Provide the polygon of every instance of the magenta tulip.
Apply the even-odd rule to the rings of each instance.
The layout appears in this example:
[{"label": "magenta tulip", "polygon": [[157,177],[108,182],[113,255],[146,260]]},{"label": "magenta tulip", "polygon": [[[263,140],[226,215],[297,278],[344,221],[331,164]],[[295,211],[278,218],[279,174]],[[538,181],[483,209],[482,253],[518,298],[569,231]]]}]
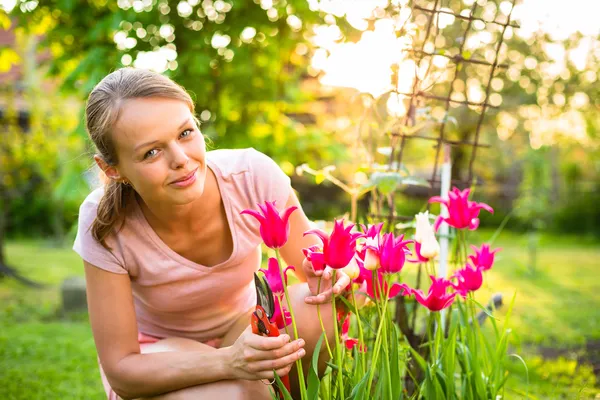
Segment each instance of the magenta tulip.
[{"label": "magenta tulip", "polygon": [[361,278],[366,285],[366,293],[371,297],[375,299],[379,299],[384,297],[383,293],[385,293],[389,290],[388,298],[393,298],[400,294],[403,288],[402,284],[394,283],[389,287],[384,278],[384,273],[380,270],[376,270],[376,274],[378,282],[375,282],[373,278],[373,272],[365,269],[361,269]]},{"label": "magenta tulip", "polygon": [[[361,352],[366,352],[366,347],[364,344],[360,343],[358,339],[349,337],[350,314],[349,313],[344,316],[342,314],[341,318],[344,318],[341,331],[341,337],[342,341],[348,350],[352,350],[355,346],[359,345],[358,350]],[[338,319],[340,319],[340,315],[338,315]]]},{"label": "magenta tulip", "polygon": [[457,270],[453,276],[457,279],[457,284],[453,286],[464,299],[466,297],[468,292],[477,291],[481,286],[483,281],[482,270],[481,268],[477,268],[467,264],[464,269]]},{"label": "magenta tulip", "polygon": [[486,244],[482,244],[481,248],[477,248],[476,246],[471,246],[475,254],[469,256],[469,258],[475,267],[483,269],[485,271],[491,269],[494,263],[495,253],[501,250],[501,248],[494,249],[493,251],[490,251],[490,246]]},{"label": "magenta tulip", "polygon": [[321,248],[318,245],[314,245],[308,248],[305,248],[302,250],[304,254],[306,259],[311,263],[314,271],[321,271],[325,269],[325,262],[324,255]]},{"label": "magenta tulip", "polygon": [[323,244],[323,253],[326,266],[336,269],[341,269],[347,266],[356,253],[356,240],[364,236],[364,234],[350,232],[354,227],[354,223],[344,227],[344,220],[335,220],[334,225],[333,232],[329,235],[321,230],[317,229],[307,231],[303,235],[315,234],[320,238]]},{"label": "magenta tulip", "polygon": [[275,205],[275,201],[272,202],[266,201],[264,205],[257,204],[261,211],[247,210],[242,211],[241,214],[248,214],[256,218],[260,223],[260,234],[266,246],[273,249],[281,248],[287,241],[289,233],[289,226],[288,221],[290,216],[298,207],[294,206],[287,208],[281,215],[278,211]]},{"label": "magenta tulip", "polygon": [[417,290],[410,288],[405,285],[401,285],[404,290],[410,294],[414,294],[417,301],[431,311],[439,311],[451,305],[457,293],[458,292],[447,293],[447,289],[453,286],[452,282],[444,278],[437,278],[431,274],[430,276],[432,283],[426,296],[424,294],[421,290]]},{"label": "magenta tulip", "polygon": [[284,284],[287,286],[287,271],[290,269],[295,270],[294,266],[288,266],[283,272],[285,283],[281,281],[280,267],[277,259],[272,257],[268,261],[268,269],[260,269],[260,271],[264,273],[267,281],[273,293],[277,295],[281,295],[284,294]]},{"label": "magenta tulip", "polygon": [[396,238],[394,237],[393,233],[388,233],[384,235],[382,243],[379,248],[379,256],[381,267],[381,272],[390,274],[393,273],[397,273],[401,271],[404,265],[406,258],[406,254],[411,254],[406,244],[414,242],[411,240],[403,240],[404,236],[403,234]]},{"label": "magenta tulip", "polygon": [[434,229],[437,231],[441,223],[445,221],[449,225],[458,229],[468,228],[470,230],[475,230],[479,225],[479,213],[481,208],[493,214],[493,210],[488,204],[473,202],[468,200],[470,189],[466,189],[462,191],[455,187],[448,194],[448,200],[442,198],[438,196],[430,197],[429,203],[437,202],[443,204],[448,209],[449,217],[438,216],[435,222]]}]

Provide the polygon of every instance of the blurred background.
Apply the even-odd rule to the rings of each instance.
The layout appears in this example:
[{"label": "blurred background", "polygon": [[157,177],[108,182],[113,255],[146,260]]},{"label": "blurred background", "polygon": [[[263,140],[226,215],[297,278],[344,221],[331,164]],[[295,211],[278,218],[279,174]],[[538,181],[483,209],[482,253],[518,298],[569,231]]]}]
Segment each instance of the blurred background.
[{"label": "blurred background", "polygon": [[[503,249],[479,299],[485,304],[493,293],[502,293],[505,302],[517,294],[512,324],[514,352],[524,358],[527,368],[515,359],[505,398],[600,398],[600,108],[598,76],[600,69],[600,4],[595,0],[522,0],[515,2],[495,0],[121,0],[0,0],[0,393],[5,399],[103,398],[86,310],[82,262],[70,249],[76,230],[78,207],[98,181],[84,124],[84,103],[91,89],[107,74],[123,66],[154,69],[173,78],[192,94],[203,133],[211,139],[211,148],[255,148],[271,156],[290,177],[308,216],[317,222],[343,216],[371,222],[377,194],[393,194],[391,209],[396,216],[410,216],[424,209],[428,196],[440,193],[433,168],[441,162],[433,140],[403,140],[401,165],[394,165],[395,134],[437,138],[442,123],[446,140],[451,140],[452,179],[473,186],[474,199],[494,206],[494,215],[482,215],[481,228],[473,236],[474,243],[489,242]],[[427,9],[442,9],[434,20],[432,42],[420,45],[419,39],[430,27]],[[411,103],[416,80],[425,100]],[[428,54],[418,64],[409,54]],[[403,227],[390,222],[387,229]],[[476,142],[486,147],[462,145]]]}]

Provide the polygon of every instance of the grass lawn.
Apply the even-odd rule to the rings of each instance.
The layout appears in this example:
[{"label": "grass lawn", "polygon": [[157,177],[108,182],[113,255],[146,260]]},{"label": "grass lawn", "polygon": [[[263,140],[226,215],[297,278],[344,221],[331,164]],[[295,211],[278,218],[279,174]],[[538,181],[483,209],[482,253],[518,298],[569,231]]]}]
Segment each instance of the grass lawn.
[{"label": "grass lawn", "polygon": [[[595,359],[585,347],[600,342],[600,243],[591,239],[583,240],[572,237],[543,236],[540,241],[537,268],[532,272],[528,267],[527,236],[503,232],[494,245],[505,249],[497,255],[497,264],[486,278],[485,287],[477,293],[477,300],[485,304],[492,293],[501,292],[507,305],[516,289],[517,295],[511,324],[514,332],[512,351],[525,359],[529,372],[529,386],[524,367],[516,360],[509,366],[513,374],[508,380],[506,398],[557,399],[583,399],[600,398],[600,394],[590,362],[600,363],[600,352],[596,351]],[[34,290],[25,288],[12,281],[0,281],[0,399],[104,399],[96,362],[96,353],[86,314],[62,316],[58,313],[60,283],[66,276],[83,275],[83,267],[77,255],[67,248],[52,248],[42,241],[12,241],[7,246],[8,261],[29,278],[47,283],[48,289]],[[478,231],[473,239],[476,244],[489,239],[493,232]],[[498,319],[503,319],[505,307],[497,312]],[[406,280],[412,285],[410,275]]]}]

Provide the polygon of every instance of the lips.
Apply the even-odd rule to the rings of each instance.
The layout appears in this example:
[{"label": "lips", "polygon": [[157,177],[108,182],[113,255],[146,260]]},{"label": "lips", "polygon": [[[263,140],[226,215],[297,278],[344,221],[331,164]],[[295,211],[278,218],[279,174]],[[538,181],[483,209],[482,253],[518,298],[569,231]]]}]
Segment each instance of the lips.
[{"label": "lips", "polygon": [[173,184],[181,183],[186,181],[193,177],[196,172],[198,168],[195,168],[195,169],[186,175],[178,179],[171,182]]}]

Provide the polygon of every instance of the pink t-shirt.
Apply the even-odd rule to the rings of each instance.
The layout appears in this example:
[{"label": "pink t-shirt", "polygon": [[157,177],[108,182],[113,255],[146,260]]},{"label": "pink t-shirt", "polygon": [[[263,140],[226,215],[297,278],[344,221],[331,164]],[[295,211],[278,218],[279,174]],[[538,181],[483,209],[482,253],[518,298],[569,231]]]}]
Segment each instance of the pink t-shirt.
[{"label": "pink t-shirt", "polygon": [[133,205],[133,211],[127,215],[121,230],[105,239],[112,251],[106,249],[94,239],[89,229],[96,215],[99,202],[103,193],[103,188],[96,189],[88,196],[80,207],[78,232],[73,248],[84,260],[102,269],[119,274],[130,274],[138,330],[143,333],[161,338],[172,336],[189,338],[203,342],[212,339],[222,337],[236,320],[256,303],[253,274],[260,267],[261,255],[261,240],[258,221],[251,216],[239,214],[245,209],[257,209],[256,204],[275,200],[280,211],[285,207],[291,188],[289,179],[271,158],[253,149],[230,150],[225,149],[207,152],[207,165],[215,173],[233,240],[233,250],[229,259],[215,266],[207,267],[188,260],[169,248],[148,224],[137,202]]}]

